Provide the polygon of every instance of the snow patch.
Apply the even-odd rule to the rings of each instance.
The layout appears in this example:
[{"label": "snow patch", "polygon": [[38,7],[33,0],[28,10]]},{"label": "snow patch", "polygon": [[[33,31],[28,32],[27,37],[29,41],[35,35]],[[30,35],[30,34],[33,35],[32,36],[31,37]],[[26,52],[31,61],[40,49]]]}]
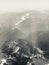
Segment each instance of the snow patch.
[{"label": "snow patch", "polygon": [[1,59],[1,65],[4,65],[2,64],[6,63],[6,59]]}]

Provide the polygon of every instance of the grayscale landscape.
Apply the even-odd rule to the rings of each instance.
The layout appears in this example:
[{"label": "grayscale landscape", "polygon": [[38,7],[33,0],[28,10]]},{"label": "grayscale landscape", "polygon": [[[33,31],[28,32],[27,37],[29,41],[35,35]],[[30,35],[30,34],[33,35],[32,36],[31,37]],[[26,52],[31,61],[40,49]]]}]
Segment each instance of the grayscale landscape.
[{"label": "grayscale landscape", "polygon": [[[32,45],[32,48],[36,47],[42,50],[43,51],[48,51],[49,53],[49,12],[45,12],[43,13],[39,11],[26,11],[19,13],[13,12],[9,12],[2,14],[1,13],[0,20],[0,51],[1,49],[3,44],[7,43],[6,42],[6,40],[8,44],[10,40],[11,42],[11,40],[14,41],[18,39],[18,40],[20,39],[25,40],[29,42],[28,44],[29,46],[29,44]],[[48,63],[49,63],[49,59],[46,57],[44,61],[43,59],[36,57],[38,58],[33,58],[33,60],[35,63],[35,65],[44,65]],[[21,46],[19,46],[23,48],[24,50],[26,46],[26,51],[28,52],[27,48],[28,50],[30,46],[28,47],[24,44],[26,43],[24,42],[20,41],[23,43],[25,43],[23,44],[24,48]],[[3,53],[0,53],[0,57],[1,59],[3,55],[1,54]],[[19,42],[20,42],[19,40],[18,43]],[[46,60],[48,61],[45,61]]]},{"label": "grayscale landscape", "polygon": [[0,65],[49,65],[49,0],[0,0]]}]

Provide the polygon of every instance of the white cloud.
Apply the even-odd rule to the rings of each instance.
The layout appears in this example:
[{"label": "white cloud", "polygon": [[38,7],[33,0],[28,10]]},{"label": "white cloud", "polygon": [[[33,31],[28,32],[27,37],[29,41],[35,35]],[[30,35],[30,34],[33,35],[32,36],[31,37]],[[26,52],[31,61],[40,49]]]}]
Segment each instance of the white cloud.
[{"label": "white cloud", "polygon": [[29,17],[29,13],[27,13],[21,17],[19,21],[15,24],[16,26],[23,22],[23,21]]},{"label": "white cloud", "polygon": [[16,26],[22,22],[22,20],[19,21],[15,24]]},{"label": "white cloud", "polygon": [[25,20],[25,16],[22,16],[21,19],[23,22]]},{"label": "white cloud", "polygon": [[30,14],[28,13],[26,13],[26,18],[28,18]]}]

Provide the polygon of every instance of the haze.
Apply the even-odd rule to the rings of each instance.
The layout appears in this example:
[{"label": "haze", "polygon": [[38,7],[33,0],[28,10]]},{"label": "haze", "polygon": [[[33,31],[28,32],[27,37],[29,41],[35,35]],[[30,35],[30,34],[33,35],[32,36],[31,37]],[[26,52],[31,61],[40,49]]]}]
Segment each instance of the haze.
[{"label": "haze", "polygon": [[48,10],[49,8],[49,0],[0,0],[0,13],[11,12],[18,12],[26,10],[41,10],[39,11]]}]

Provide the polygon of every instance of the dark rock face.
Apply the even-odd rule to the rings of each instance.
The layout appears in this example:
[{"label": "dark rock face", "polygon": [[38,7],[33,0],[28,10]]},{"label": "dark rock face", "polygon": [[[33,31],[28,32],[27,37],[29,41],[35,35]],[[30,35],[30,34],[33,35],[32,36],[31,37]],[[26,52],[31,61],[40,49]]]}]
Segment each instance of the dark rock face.
[{"label": "dark rock face", "polygon": [[49,31],[47,31],[45,32],[40,35],[39,36],[37,42],[38,40],[37,45],[38,47],[45,52],[44,56],[48,59],[49,59]]},{"label": "dark rock face", "polygon": [[2,49],[2,53],[5,53],[10,55],[13,51],[14,53],[14,50],[18,47],[22,48],[21,49],[21,53],[25,53],[26,54],[31,55],[31,54],[33,51],[33,45],[32,47],[31,43],[21,39],[16,39],[18,40],[13,40],[5,41],[5,42],[2,46],[1,51]]},{"label": "dark rock face", "polygon": [[[31,54],[32,56],[33,51],[33,47],[30,42],[25,41],[27,40],[18,39],[16,40],[12,40],[6,41],[3,45],[1,49],[2,53],[6,54],[8,59],[7,58],[7,63],[3,64],[6,65],[27,65],[27,61],[28,62],[31,60],[32,61],[30,58]],[[31,65],[33,65],[32,63]],[[30,61],[30,63],[31,63],[31,62]]]}]

